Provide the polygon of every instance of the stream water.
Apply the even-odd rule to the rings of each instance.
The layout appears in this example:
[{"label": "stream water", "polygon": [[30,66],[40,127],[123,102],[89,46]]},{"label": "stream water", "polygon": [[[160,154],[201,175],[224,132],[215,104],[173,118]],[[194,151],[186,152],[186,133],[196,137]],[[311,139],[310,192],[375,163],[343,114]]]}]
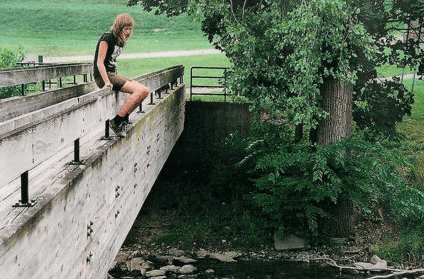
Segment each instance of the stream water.
[{"label": "stream water", "polygon": [[361,274],[353,274],[341,273],[338,269],[318,263],[311,263],[287,261],[239,261],[235,263],[231,263],[217,262],[213,263],[207,260],[201,261],[196,265],[199,271],[203,272],[208,269],[212,269],[214,273],[212,278],[225,279],[286,279],[336,279],[352,279],[367,278],[371,275]]},{"label": "stream water", "polygon": [[[372,277],[372,274],[349,271],[341,271],[337,268],[324,264],[315,262],[313,263],[290,261],[284,261],[278,260],[270,261],[252,260],[248,261],[226,262],[221,262],[216,260],[206,259],[202,259],[193,265],[198,269],[194,274],[186,275],[171,274],[165,277],[171,279],[179,278],[186,279],[275,279],[359,279]],[[148,277],[141,277],[127,272],[117,273],[113,272],[109,274],[115,279],[139,279]],[[150,277],[150,279],[161,278],[165,278],[161,276],[159,277]]]}]

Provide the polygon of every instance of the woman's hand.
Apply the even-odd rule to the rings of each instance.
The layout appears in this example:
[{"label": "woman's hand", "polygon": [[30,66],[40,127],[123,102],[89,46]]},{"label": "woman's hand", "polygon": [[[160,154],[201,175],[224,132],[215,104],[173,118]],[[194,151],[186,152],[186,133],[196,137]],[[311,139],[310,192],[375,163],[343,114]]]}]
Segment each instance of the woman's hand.
[{"label": "woman's hand", "polygon": [[109,82],[104,85],[111,90],[113,89],[113,85]]}]

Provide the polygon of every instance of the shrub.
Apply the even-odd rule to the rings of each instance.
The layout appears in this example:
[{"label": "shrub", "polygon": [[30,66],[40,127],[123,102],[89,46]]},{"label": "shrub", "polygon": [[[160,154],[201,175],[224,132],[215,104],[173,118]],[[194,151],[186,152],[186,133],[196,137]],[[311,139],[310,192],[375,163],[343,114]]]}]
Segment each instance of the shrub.
[{"label": "shrub", "polygon": [[[243,185],[238,186],[237,191],[250,205],[250,215],[256,220],[266,220],[262,225],[262,229],[284,235],[292,233],[317,241],[324,240],[328,230],[326,226],[332,204],[336,204],[345,199],[351,200],[356,207],[369,213],[371,205],[377,203],[388,208],[399,224],[403,223],[414,224],[423,223],[421,216],[424,216],[423,195],[419,190],[409,187],[405,178],[412,167],[396,150],[392,150],[377,142],[369,142],[361,138],[350,137],[327,146],[319,146],[313,148],[307,143],[295,143],[288,127],[282,128],[283,124],[264,123],[256,126],[254,137],[244,141],[245,151],[237,164],[237,175],[227,175],[223,177],[243,177]],[[228,150],[234,150],[233,145],[227,142]],[[221,185],[226,183],[221,181]]]},{"label": "shrub", "polygon": [[[24,56],[23,49],[22,45],[19,45],[16,50],[8,49],[9,48],[0,47],[0,68],[11,68],[16,67],[17,63],[18,62],[22,61],[22,60]],[[20,95],[21,91],[21,87],[19,86],[9,86],[11,87],[6,87],[0,88],[0,99]]]}]

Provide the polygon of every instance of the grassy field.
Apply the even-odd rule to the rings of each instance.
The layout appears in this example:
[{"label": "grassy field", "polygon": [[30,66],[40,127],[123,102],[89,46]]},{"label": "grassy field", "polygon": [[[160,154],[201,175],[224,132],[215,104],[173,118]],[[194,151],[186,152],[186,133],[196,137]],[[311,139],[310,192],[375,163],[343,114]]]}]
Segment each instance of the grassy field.
[{"label": "grassy field", "polygon": [[2,0],[0,6],[0,22],[2,29],[0,36],[0,47],[14,47],[21,42],[28,53],[49,56],[93,55],[95,45],[99,36],[110,28],[117,14],[128,13],[135,19],[135,27],[131,41],[125,49],[127,53],[167,51],[172,50],[187,50],[212,48],[200,29],[200,23],[191,21],[186,14],[179,17],[168,18],[164,15],[159,16],[143,11],[140,6],[126,7],[126,0],[45,0]]},{"label": "grassy field", "polygon": [[[421,126],[421,123],[424,122],[424,81],[415,79],[414,88],[414,101],[412,115],[404,117],[403,123],[399,127],[403,133],[407,135],[408,140],[417,144],[424,144],[424,132]],[[411,89],[412,85],[412,80],[405,80],[404,83],[407,87]]]},{"label": "grassy field", "polygon": [[[414,186],[420,189],[424,190],[424,131],[422,127],[424,122],[424,80],[415,79],[413,91],[414,93],[414,102],[411,116],[405,116],[402,122],[398,124],[398,130],[404,134],[406,138],[402,147],[409,156],[414,168]],[[404,83],[410,90],[412,87],[413,80],[405,80]]]}]

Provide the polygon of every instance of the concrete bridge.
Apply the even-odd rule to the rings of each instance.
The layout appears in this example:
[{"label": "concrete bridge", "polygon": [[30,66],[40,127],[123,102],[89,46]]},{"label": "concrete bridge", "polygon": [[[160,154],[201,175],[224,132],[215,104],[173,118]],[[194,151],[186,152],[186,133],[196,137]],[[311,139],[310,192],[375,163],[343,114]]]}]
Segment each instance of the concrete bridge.
[{"label": "concrete bridge", "polygon": [[[184,69],[181,65],[134,78],[150,88],[151,94],[131,117],[126,138],[118,138],[108,132],[106,120],[113,117],[126,96],[122,93],[98,89],[94,83],[85,78],[83,83],[18,97],[0,100],[0,278],[52,278],[56,279],[91,278],[99,279],[104,278],[167,158],[184,128],[186,99],[185,86],[182,82]],[[0,70],[0,87],[77,75],[90,75],[91,64],[60,64],[56,65],[44,65],[16,70]]]}]

